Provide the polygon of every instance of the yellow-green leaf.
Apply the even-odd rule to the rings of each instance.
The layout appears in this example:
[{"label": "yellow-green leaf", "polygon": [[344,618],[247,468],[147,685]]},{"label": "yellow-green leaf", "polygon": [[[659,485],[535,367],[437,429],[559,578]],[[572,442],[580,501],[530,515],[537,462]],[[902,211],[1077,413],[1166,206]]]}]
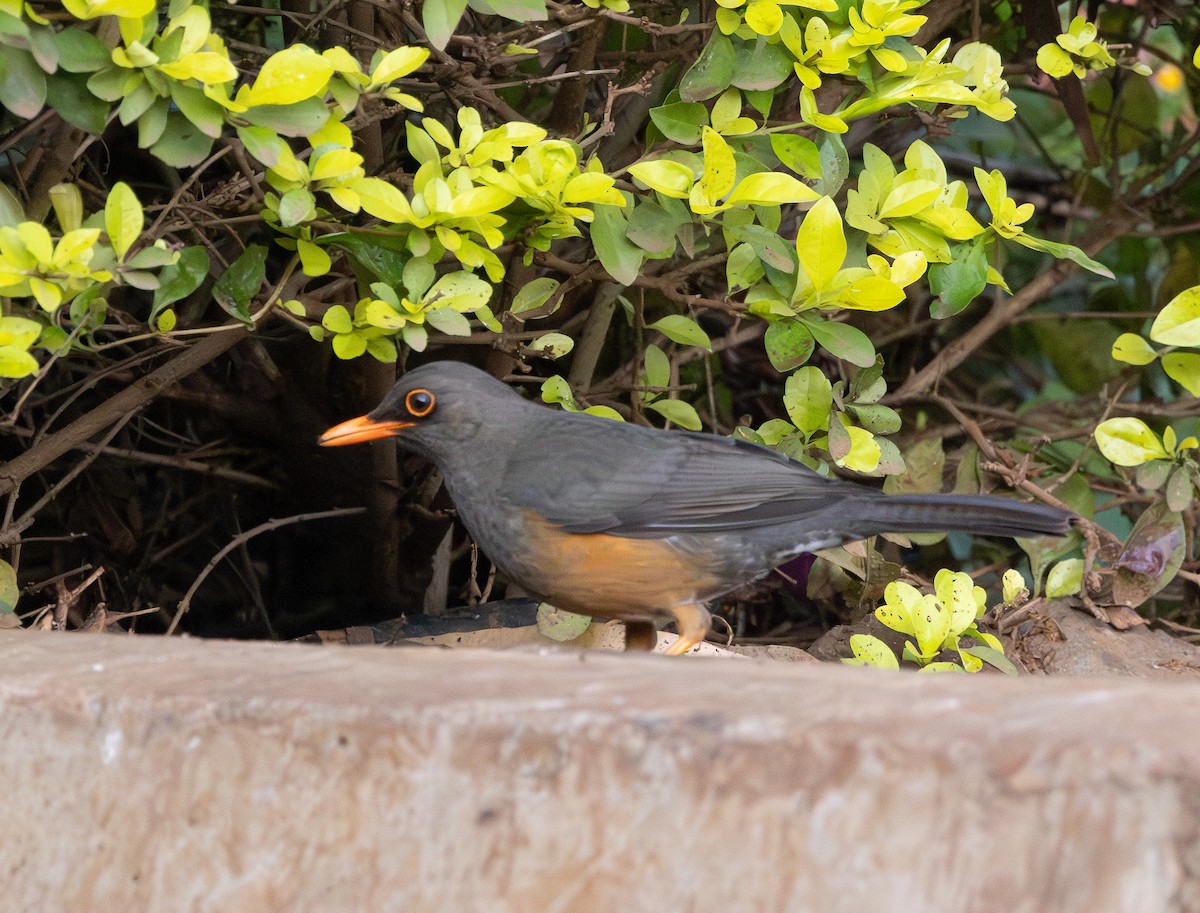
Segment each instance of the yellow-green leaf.
[{"label": "yellow-green leaf", "polygon": [[24,348],[12,345],[0,345],[0,377],[11,378],[20,378],[36,373],[39,367],[37,360]]},{"label": "yellow-green leaf", "polygon": [[679,162],[665,159],[638,163],[629,167],[629,174],[652,189],[666,196],[680,199],[687,198],[695,181],[694,175],[691,169]]},{"label": "yellow-green leaf", "polygon": [[91,19],[106,15],[136,19],[140,19],[155,8],[155,0],[62,0],[64,6],[71,15],[78,19]]},{"label": "yellow-green leaf", "polygon": [[326,275],[331,267],[331,259],[328,253],[321,247],[306,239],[297,239],[297,251],[301,262],[302,270],[306,276],[315,278]]},{"label": "yellow-green leaf", "polygon": [[1047,576],[1045,595],[1050,598],[1070,596],[1079,593],[1082,585],[1083,559],[1069,559],[1057,563],[1050,570]]},{"label": "yellow-green leaf", "polygon": [[1200,286],[1193,286],[1174,297],[1157,316],[1150,329],[1150,338],[1161,344],[1168,345],[1196,347],[1200,345]]},{"label": "yellow-green leaf", "polygon": [[576,639],[584,633],[591,624],[591,617],[561,610],[548,603],[541,603],[537,610],[537,629],[542,635],[555,641],[564,642]]},{"label": "yellow-green leaf", "polygon": [[884,594],[885,604],[877,608],[875,615],[880,622],[899,633],[912,635],[914,631],[912,613],[920,605],[921,593],[911,585],[902,581],[893,581],[886,586]]},{"label": "yellow-green leaf", "polygon": [[931,657],[939,651],[950,631],[951,614],[933,595],[922,596],[920,603],[912,613],[914,633],[922,656]]},{"label": "yellow-green leaf", "polygon": [[531,341],[528,345],[528,349],[532,354],[554,359],[561,357],[569,353],[574,345],[574,340],[562,333],[551,332],[543,335]]},{"label": "yellow-green leaf", "polygon": [[702,146],[703,150],[704,173],[699,182],[699,186],[708,203],[714,203],[729,192],[733,188],[736,174],[736,163],[731,148],[721,135],[707,126],[703,132]]},{"label": "yellow-green leaf", "polygon": [[1012,604],[1025,601],[1028,597],[1028,589],[1023,576],[1015,569],[1008,569],[1002,577],[1002,598],[1005,603]]},{"label": "yellow-green leaf", "polygon": [[648,325],[647,329],[657,330],[675,342],[686,345],[696,346],[711,351],[711,342],[702,328],[693,320],[683,315],[674,314],[666,316]]},{"label": "yellow-green leaf", "polygon": [[846,659],[842,662],[851,665],[863,665],[892,670],[899,670],[899,664],[894,652],[881,640],[871,635],[861,634],[855,634],[850,637],[850,646],[854,655],[854,659]]},{"label": "yellow-green leaf", "polygon": [[413,212],[407,199],[397,187],[381,179],[368,177],[355,182],[347,188],[357,195],[360,207],[370,214],[390,222],[399,223],[409,223],[413,221]]},{"label": "yellow-green leaf", "polygon": [[430,51],[424,48],[410,47],[400,47],[388,53],[376,64],[371,73],[369,87],[374,88],[384,85],[410,74],[420,67],[429,57]]},{"label": "yellow-green leaf", "polygon": [[779,204],[815,201],[821,197],[818,193],[800,180],[779,172],[760,172],[749,175],[735,186],[725,202],[725,206],[753,204]]},{"label": "yellow-green leaf", "polygon": [[882,454],[881,447],[870,432],[862,428],[848,424],[848,420],[843,415],[838,415],[850,439],[850,450],[844,457],[835,460],[837,465],[862,473],[869,473],[877,470]]},{"label": "yellow-green leaf", "polygon": [[942,192],[942,186],[933,181],[916,179],[898,183],[893,187],[880,207],[878,217],[882,219],[907,217],[916,214],[934,202]]},{"label": "yellow-green leaf", "polygon": [[145,221],[141,205],[131,188],[123,181],[114,185],[107,198],[105,208],[105,229],[112,247],[119,261],[123,261],[125,254],[141,233]]},{"label": "yellow-green leaf", "polygon": [[1158,437],[1146,424],[1139,419],[1131,417],[1119,417],[1104,421],[1096,429],[1095,436],[1099,449],[1104,456],[1115,464],[1123,466],[1137,466],[1155,459],[1164,459],[1169,456]]},{"label": "yellow-green leaf", "polygon": [[832,198],[824,196],[807,213],[798,232],[796,246],[800,263],[813,287],[819,290],[829,287],[840,270],[846,257],[847,248],[841,216]]},{"label": "yellow-green leaf", "polygon": [[1149,364],[1155,360],[1157,354],[1144,338],[1137,334],[1127,332],[1121,334],[1112,345],[1111,355],[1115,360],[1139,366]]},{"label": "yellow-green leaf", "polygon": [[1193,396],[1200,397],[1200,354],[1179,352],[1174,352],[1163,356],[1162,363],[1165,373],[1182,386]]},{"label": "yellow-green leaf", "polygon": [[307,45],[299,44],[273,54],[263,65],[252,86],[240,88],[236,99],[237,103],[249,107],[268,105],[287,105],[317,96],[323,92],[334,70],[331,63]]},{"label": "yellow-green leaf", "polygon": [[60,183],[50,188],[49,195],[59,225],[64,233],[78,229],[82,223],[83,215],[83,207],[82,194],[76,184]]},{"label": "yellow-green leaf", "polygon": [[222,84],[236,79],[238,75],[237,70],[225,54],[214,52],[198,52],[182,57],[174,62],[161,64],[158,69],[167,76],[179,80],[195,79],[206,85]]}]

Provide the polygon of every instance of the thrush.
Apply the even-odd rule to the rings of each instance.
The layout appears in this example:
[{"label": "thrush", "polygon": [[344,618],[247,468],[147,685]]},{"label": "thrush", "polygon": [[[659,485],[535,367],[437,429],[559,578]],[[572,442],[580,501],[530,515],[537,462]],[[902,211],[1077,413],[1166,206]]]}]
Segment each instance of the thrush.
[{"label": "thrush", "polygon": [[503,574],[540,599],[571,612],[622,620],[634,626],[674,620],[679,637],[666,652],[680,655],[703,641],[710,628],[709,601],[764,575],[794,556],[885,533],[956,531],[1004,537],[1067,534],[1073,515],[1054,507],[987,495],[889,495],[868,486],[825,476],[781,454],[751,442],[704,433],[668,431],[548,408],[527,400],[497,379],[469,365],[449,361],[427,364],[406,374],[370,413],[329,428],[318,441],[328,447],[388,438],[438,467],[465,528]]}]

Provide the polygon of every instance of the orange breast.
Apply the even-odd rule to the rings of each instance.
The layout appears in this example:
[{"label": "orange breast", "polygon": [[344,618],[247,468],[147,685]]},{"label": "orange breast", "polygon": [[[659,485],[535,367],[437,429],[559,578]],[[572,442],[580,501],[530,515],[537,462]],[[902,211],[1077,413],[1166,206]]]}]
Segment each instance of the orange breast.
[{"label": "orange breast", "polygon": [[694,602],[721,588],[718,579],[701,556],[683,554],[666,540],[628,538],[600,533],[586,534],[565,533],[534,514],[526,514],[526,550],[509,573],[517,582],[557,607],[584,614],[623,619],[671,618],[673,607]]}]

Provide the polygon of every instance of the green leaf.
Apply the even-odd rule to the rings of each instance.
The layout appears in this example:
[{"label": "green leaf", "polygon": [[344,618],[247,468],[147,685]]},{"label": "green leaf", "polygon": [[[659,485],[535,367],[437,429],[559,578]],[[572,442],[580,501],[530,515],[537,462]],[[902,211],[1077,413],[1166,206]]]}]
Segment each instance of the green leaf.
[{"label": "green leaf", "polygon": [[596,208],[593,222],[590,227],[590,236],[600,263],[613,278],[624,286],[632,285],[637,278],[645,258],[645,252],[628,240],[628,222],[621,209],[611,206],[601,206]]},{"label": "green leaf", "polygon": [[668,257],[675,251],[677,244],[676,233],[685,222],[681,221],[679,215],[668,210],[651,199],[644,199],[635,206],[628,216],[629,220],[628,239],[651,255],[657,257]]},{"label": "green leaf", "polygon": [[1102,454],[1114,464],[1124,466],[1137,466],[1155,459],[1165,459],[1169,456],[1157,435],[1142,420],[1131,417],[1119,417],[1104,421],[1096,428],[1095,439]]},{"label": "green leaf", "polygon": [[821,177],[815,189],[821,194],[832,197],[836,195],[849,175],[850,166],[848,153],[842,140],[836,133],[828,132],[822,135],[818,148],[820,154],[821,170]]},{"label": "green leaf", "polygon": [[879,404],[851,404],[846,407],[847,412],[854,418],[857,424],[873,434],[892,434],[899,430],[902,424],[900,416],[892,408]]},{"label": "green leaf", "polygon": [[540,277],[528,283],[520,289],[514,297],[509,311],[515,316],[540,308],[551,298],[560,286],[559,281],[549,277]]},{"label": "green leaf", "polygon": [[446,335],[465,337],[470,336],[471,332],[470,322],[463,314],[449,307],[426,310],[425,317],[428,324]]},{"label": "green leaf", "polygon": [[79,28],[64,28],[54,33],[54,38],[57,48],[60,67],[70,73],[89,73],[97,71],[111,64],[111,52],[105,44],[89,32]]},{"label": "green leaf", "polygon": [[173,80],[170,87],[172,99],[186,118],[208,137],[215,139],[222,135],[225,125],[224,108],[204,94],[202,90]]},{"label": "green leaf", "polygon": [[712,350],[710,339],[700,326],[693,320],[683,315],[668,315],[648,325],[647,329],[656,330],[662,333],[670,339],[680,344],[700,347],[708,351]]},{"label": "green leaf", "polygon": [[210,267],[209,255],[203,246],[193,246],[181,249],[177,262],[163,267],[159,274],[159,286],[155,291],[152,306],[152,318],[169,305],[186,297],[196,290],[208,275]]},{"label": "green leaf", "polygon": [[1020,674],[1016,666],[1001,652],[991,646],[979,645],[961,648],[961,652],[977,658],[987,663],[1007,675],[1016,676]]},{"label": "green leaf", "polygon": [[574,640],[583,634],[591,624],[591,617],[558,609],[548,603],[540,603],[537,610],[537,630],[544,636],[554,641],[563,642]]},{"label": "green leaf", "polygon": [[698,431],[702,430],[702,424],[696,411],[691,405],[681,400],[669,399],[660,399],[647,404],[646,408],[655,412],[674,424],[687,430]]},{"label": "green leaf", "polygon": [[666,138],[682,145],[691,146],[699,143],[702,128],[708,124],[708,112],[704,106],[696,102],[678,102],[657,107],[650,110],[650,118]]},{"label": "green leaf", "polygon": [[1155,318],[1150,330],[1150,338],[1161,344],[1166,345],[1195,347],[1200,346],[1200,286],[1195,286],[1185,290],[1174,297]]},{"label": "green leaf", "polygon": [[47,103],[69,124],[85,131],[93,133],[101,133],[105,128],[111,105],[91,93],[86,86],[86,80],[79,76],[61,70],[47,77]]},{"label": "green leaf", "polygon": [[1034,237],[1023,231],[1012,239],[1028,248],[1049,253],[1058,259],[1066,259],[1096,274],[1109,279],[1115,279],[1114,274],[1107,267],[1086,255],[1081,249],[1072,245],[1060,243]]},{"label": "green leaf", "polygon": [[47,83],[45,74],[32,55],[27,51],[6,47],[3,54],[3,64],[0,68],[0,104],[19,117],[28,120],[36,116],[44,105],[47,95]]},{"label": "green leaf", "polygon": [[307,137],[321,128],[330,118],[330,110],[321,98],[309,98],[286,105],[264,105],[253,107],[240,116],[253,125],[265,127],[285,136],[298,137]]},{"label": "green leaf", "polygon": [[845,323],[838,323],[807,318],[799,318],[815,338],[818,344],[834,355],[860,367],[869,367],[875,363],[876,354],[870,339],[858,329]]},{"label": "green leaf", "polygon": [[680,98],[685,102],[700,102],[715,97],[729,87],[734,76],[734,71],[737,58],[732,42],[726,37],[715,32],[697,60],[681,79],[679,89]]},{"label": "green leaf", "polygon": [[0,614],[13,613],[20,595],[20,591],[15,570],[8,562],[0,560]]},{"label": "green leaf", "polygon": [[793,74],[793,58],[783,45],[755,42],[739,42],[735,49],[733,70],[729,83],[740,89],[759,91],[773,89],[782,84]]},{"label": "green leaf", "polygon": [[252,325],[249,303],[260,290],[265,279],[265,269],[267,249],[264,245],[251,245],[245,249],[217,281],[213,288],[213,298],[234,316],[248,325]]},{"label": "green leaf", "polygon": [[781,163],[803,178],[816,180],[822,177],[821,153],[816,144],[808,138],[792,134],[772,134],[770,138],[772,150],[779,159]]},{"label": "green leaf", "polygon": [[467,5],[467,0],[424,0],[422,7],[422,24],[431,45],[438,50],[444,50],[457,27]]},{"label": "green leaf", "polygon": [[162,247],[151,245],[143,248],[127,260],[126,264],[129,268],[141,270],[154,269],[175,263],[178,258],[178,252]]},{"label": "green leaf", "polygon": [[794,247],[776,233],[756,224],[749,224],[740,226],[727,226],[726,231],[735,239],[748,243],[753,249],[758,258],[765,264],[786,274],[794,274],[796,267],[796,253]]},{"label": "green leaf", "polygon": [[778,371],[785,374],[804,364],[812,354],[815,348],[815,339],[804,325],[792,320],[786,320],[769,324],[765,333],[764,342],[765,349],[772,366]]},{"label": "green leaf", "polygon": [[832,400],[832,387],[827,377],[814,365],[801,368],[787,378],[783,401],[789,417],[795,426],[806,436],[829,429]]},{"label": "green leaf", "polygon": [[1182,513],[1190,508],[1196,495],[1195,488],[1190,473],[1180,466],[1172,473],[1166,487],[1165,500],[1168,509],[1177,513]]},{"label": "green leaf", "polygon": [[203,161],[211,152],[213,140],[181,114],[172,111],[168,116],[164,129],[159,139],[150,146],[149,152],[169,166],[178,168],[191,167]]},{"label": "green leaf", "polygon": [[1163,356],[1162,365],[1165,372],[1169,377],[1177,382],[1193,396],[1200,397],[1200,354],[1175,352]]},{"label": "green leaf", "polygon": [[121,181],[113,186],[107,197],[104,212],[105,230],[119,262],[123,262],[126,252],[139,236],[144,226],[144,217],[142,207],[133,191],[125,182]]},{"label": "green leaf", "polygon": [[951,261],[946,264],[929,264],[930,289],[936,297],[930,304],[930,315],[939,320],[951,317],[961,312],[984,291],[987,283],[987,272],[988,266],[986,253],[982,244],[961,244],[955,246]]},{"label": "green leaf", "polygon": [[[644,386],[652,388],[666,388],[670,385],[671,371],[670,360],[661,348],[650,343],[646,348],[643,356],[644,370],[643,374]],[[643,401],[648,402],[653,401],[661,393],[646,391],[641,394]]]},{"label": "green leaf", "polygon": [[818,290],[828,289],[842,267],[846,257],[847,247],[841,216],[833,199],[827,196],[816,202],[805,216],[797,235],[796,248],[800,263],[813,287]]},{"label": "green leaf", "polygon": [[307,188],[298,187],[284,193],[279,200],[278,212],[281,226],[285,228],[291,228],[316,218],[316,202],[312,194]]},{"label": "green leaf", "polygon": [[369,274],[367,282],[377,279],[395,288],[408,287],[405,276],[407,258],[399,251],[382,243],[374,237],[354,234],[340,234],[335,236],[333,243],[347,251],[358,265]]}]

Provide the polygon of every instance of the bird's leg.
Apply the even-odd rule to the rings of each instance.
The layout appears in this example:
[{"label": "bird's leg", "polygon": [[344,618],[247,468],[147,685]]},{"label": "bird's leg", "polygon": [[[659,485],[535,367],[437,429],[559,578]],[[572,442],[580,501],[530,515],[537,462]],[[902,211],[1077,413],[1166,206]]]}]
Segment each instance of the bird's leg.
[{"label": "bird's leg", "polygon": [[665,651],[665,655],[681,655],[703,642],[710,628],[711,616],[703,604],[687,603],[673,607],[671,611],[675,620],[678,637]]},{"label": "bird's leg", "polygon": [[624,622],[625,636],[625,652],[647,652],[653,650],[657,642],[657,630],[652,622],[641,620],[630,620]]}]

